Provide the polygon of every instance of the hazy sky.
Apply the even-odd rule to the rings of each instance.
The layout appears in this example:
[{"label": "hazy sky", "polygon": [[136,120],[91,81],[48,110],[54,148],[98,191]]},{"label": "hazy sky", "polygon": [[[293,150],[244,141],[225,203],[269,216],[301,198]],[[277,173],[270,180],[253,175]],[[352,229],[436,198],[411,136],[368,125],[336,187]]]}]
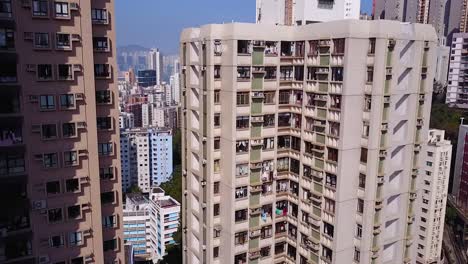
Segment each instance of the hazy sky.
[{"label": "hazy sky", "polygon": [[[183,28],[199,26],[210,23],[237,22],[255,22],[255,0],[116,0],[115,3],[116,14],[117,46],[132,44],[136,44],[148,47],[159,47],[165,54],[177,53],[178,49],[178,41],[180,32]],[[361,9],[369,14],[372,6],[372,0],[362,0],[362,5]]]}]

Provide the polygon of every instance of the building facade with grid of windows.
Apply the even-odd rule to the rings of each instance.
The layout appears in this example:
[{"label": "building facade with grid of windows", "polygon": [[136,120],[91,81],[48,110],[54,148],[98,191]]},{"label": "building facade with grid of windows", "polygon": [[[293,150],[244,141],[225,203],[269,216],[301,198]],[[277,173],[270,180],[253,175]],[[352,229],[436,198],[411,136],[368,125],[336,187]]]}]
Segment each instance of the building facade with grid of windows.
[{"label": "building facade with grid of windows", "polygon": [[296,27],[287,27],[259,24],[242,24],[208,25],[184,30],[181,35],[180,54],[181,61],[183,168],[183,217],[184,263],[395,263],[414,263],[416,255],[415,239],[419,201],[415,199],[420,189],[418,173],[428,128],[437,38],[434,29],[426,25],[401,23],[396,21],[372,21],[344,20]]},{"label": "building facade with grid of windows", "polygon": [[100,263],[124,263],[122,232],[121,228],[122,202],[120,172],[118,121],[118,110],[116,101],[115,44],[114,2],[106,0],[81,1],[71,0],[55,1],[49,0],[0,0],[0,196],[2,212],[0,219],[0,263],[44,263],[65,264]]}]

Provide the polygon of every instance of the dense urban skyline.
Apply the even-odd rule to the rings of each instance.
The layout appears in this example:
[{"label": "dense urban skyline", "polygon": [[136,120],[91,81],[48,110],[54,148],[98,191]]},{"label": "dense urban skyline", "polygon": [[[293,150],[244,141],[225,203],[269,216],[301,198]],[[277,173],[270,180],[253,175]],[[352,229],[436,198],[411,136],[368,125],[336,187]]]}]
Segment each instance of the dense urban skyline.
[{"label": "dense urban skyline", "polygon": [[[117,47],[135,44],[140,45],[147,48],[158,47],[166,54],[174,54],[178,53],[178,45],[180,34],[183,28],[199,26],[212,23],[246,22],[255,23],[255,0],[227,1],[207,0],[202,2],[189,0],[169,1],[139,0],[139,4],[135,5],[132,1],[124,0],[118,0],[115,2],[116,8],[116,20],[117,42]],[[370,14],[372,9],[372,0],[362,0],[361,10]]]}]

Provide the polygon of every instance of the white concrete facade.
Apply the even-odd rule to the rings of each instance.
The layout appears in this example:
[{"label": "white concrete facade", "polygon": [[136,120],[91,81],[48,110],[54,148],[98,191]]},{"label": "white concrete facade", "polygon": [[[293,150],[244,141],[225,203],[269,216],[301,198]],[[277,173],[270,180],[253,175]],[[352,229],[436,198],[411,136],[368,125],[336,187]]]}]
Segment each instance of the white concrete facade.
[{"label": "white concrete facade", "polygon": [[455,106],[459,108],[468,108],[468,82],[465,82],[465,72],[468,68],[465,63],[468,61],[468,33],[457,33],[453,35],[451,50],[450,55],[450,61],[448,77],[448,84],[446,96],[446,103],[450,105]]},{"label": "white concrete facade", "polygon": [[450,173],[450,166],[452,150],[452,146],[449,140],[445,140],[445,131],[441,130],[431,129],[427,141],[427,148],[423,155],[423,163],[420,172],[420,178],[423,180],[419,197],[421,207],[419,215],[420,218],[418,231],[417,250],[417,263],[425,264],[440,263],[442,251],[442,245],[446,206]]},{"label": "white concrete facade", "polygon": [[296,27],[290,27],[261,24],[242,24],[208,25],[184,30],[181,36],[182,98],[183,184],[184,188],[183,215],[184,263],[312,263],[416,263],[416,246],[413,241],[418,225],[418,201],[413,198],[419,191],[418,169],[422,163],[420,152],[425,150],[424,141],[427,134],[436,58],[435,53],[437,37],[433,28],[426,25],[401,23],[394,21],[372,21],[343,20]]},{"label": "white concrete facade", "polygon": [[[359,19],[360,11],[360,0],[256,0],[256,19],[257,23],[276,25],[304,25],[312,23],[346,19]],[[288,5],[292,5],[290,11],[288,10]],[[290,21],[288,16],[288,12],[291,14]]]}]

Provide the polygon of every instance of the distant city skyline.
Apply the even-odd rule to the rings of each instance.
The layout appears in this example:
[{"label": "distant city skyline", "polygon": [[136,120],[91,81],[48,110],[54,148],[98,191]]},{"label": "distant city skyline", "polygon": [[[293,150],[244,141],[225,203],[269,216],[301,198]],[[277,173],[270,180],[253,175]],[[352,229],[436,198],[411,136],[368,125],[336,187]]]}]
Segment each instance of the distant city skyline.
[{"label": "distant city skyline", "polygon": [[[201,2],[187,0],[169,1],[139,0],[137,5],[134,1],[118,0],[115,2],[116,16],[117,46],[120,47],[134,44],[149,48],[159,47],[163,54],[178,54],[178,48],[179,36],[182,28],[198,26],[211,23],[249,22],[251,23],[255,22],[255,0],[227,1],[206,0]],[[372,9],[372,0],[362,0],[361,11],[370,13]]]}]

